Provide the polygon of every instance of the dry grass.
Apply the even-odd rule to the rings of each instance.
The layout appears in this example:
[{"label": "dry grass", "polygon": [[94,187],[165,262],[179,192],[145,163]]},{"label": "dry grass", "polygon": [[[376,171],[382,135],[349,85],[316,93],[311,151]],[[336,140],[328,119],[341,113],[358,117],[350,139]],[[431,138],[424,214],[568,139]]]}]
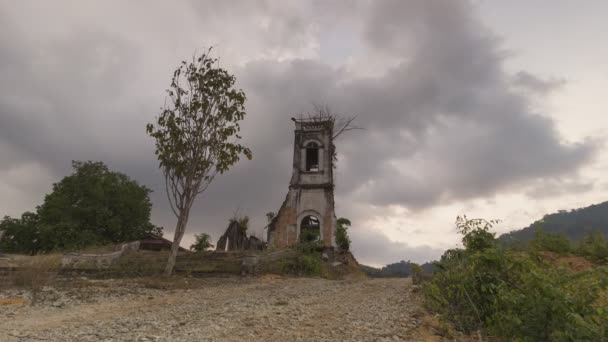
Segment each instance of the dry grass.
[{"label": "dry grass", "polygon": [[581,256],[571,255],[562,256],[556,253],[551,252],[547,251],[538,252],[543,259],[543,260],[549,263],[554,266],[559,267],[563,267],[573,273],[577,273],[589,270],[596,266],[593,262]]},{"label": "dry grass", "polygon": [[31,304],[35,304],[39,293],[42,288],[51,284],[52,282],[57,276],[59,272],[61,261],[61,254],[49,254],[47,255],[36,255],[20,261],[16,269],[9,274],[9,278],[14,286],[22,287],[30,290],[32,295]]},{"label": "dry grass", "polygon": [[18,297],[13,297],[9,298],[0,298],[0,305],[21,305],[26,303],[28,301],[24,298]]}]

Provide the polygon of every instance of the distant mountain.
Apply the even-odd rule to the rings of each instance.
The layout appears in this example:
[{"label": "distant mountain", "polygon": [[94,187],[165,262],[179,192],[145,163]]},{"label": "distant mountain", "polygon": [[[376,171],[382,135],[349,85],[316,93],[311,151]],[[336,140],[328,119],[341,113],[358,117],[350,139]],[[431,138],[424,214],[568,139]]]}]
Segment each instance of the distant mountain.
[{"label": "distant mountain", "polygon": [[536,229],[546,232],[562,234],[573,240],[578,240],[585,236],[588,232],[594,231],[598,231],[604,234],[608,239],[608,201],[602,203],[583,208],[575,209],[569,211],[561,210],[556,213],[545,215],[542,219],[535,222],[525,228],[504,234],[499,237],[500,241],[507,243],[528,241],[533,238]]},{"label": "distant mountain", "polygon": [[[407,277],[412,274],[411,263],[410,261],[400,261],[400,262],[389,264],[381,268],[376,268],[369,266],[361,265],[361,269],[370,277]],[[430,273],[434,271],[434,265],[431,263],[426,263],[421,265],[420,265],[424,270]]]}]

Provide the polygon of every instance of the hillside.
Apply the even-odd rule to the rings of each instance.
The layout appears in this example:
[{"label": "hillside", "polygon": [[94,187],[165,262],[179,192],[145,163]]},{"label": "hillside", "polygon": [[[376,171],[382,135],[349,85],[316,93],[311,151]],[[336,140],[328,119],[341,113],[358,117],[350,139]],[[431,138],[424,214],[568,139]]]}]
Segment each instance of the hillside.
[{"label": "hillside", "polygon": [[[360,265],[361,269],[370,277],[409,277],[412,273],[411,261],[402,261],[390,264],[387,265],[381,268],[377,268],[369,266],[364,265]],[[434,267],[433,263],[425,263],[420,265],[424,270],[430,273],[433,271]]]},{"label": "hillside", "polygon": [[572,240],[579,240],[591,231],[600,231],[604,236],[608,237],[608,202],[604,202],[597,204],[582,208],[569,210],[571,211],[561,210],[556,213],[546,215],[541,219],[522,229],[507,233],[500,236],[499,240],[503,242],[523,242],[531,240],[534,235],[534,231],[538,229],[544,232],[563,234]]}]

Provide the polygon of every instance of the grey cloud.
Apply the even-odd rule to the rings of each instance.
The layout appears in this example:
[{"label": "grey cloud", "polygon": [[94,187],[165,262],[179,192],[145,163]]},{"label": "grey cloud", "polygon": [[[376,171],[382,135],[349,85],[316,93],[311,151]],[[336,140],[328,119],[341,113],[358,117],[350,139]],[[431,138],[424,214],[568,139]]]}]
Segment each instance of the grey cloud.
[{"label": "grey cloud", "polygon": [[408,260],[418,263],[422,263],[434,260],[438,260],[443,253],[442,249],[425,246],[411,246],[406,243],[392,241],[386,236],[380,232],[361,228],[350,229],[353,241],[352,246],[353,252],[359,260],[365,263],[378,266],[403,260]]},{"label": "grey cloud", "polygon": [[[597,145],[591,141],[564,143],[551,120],[531,110],[532,95],[511,90],[524,85],[538,89],[550,86],[531,74],[508,75],[504,70],[500,40],[480,24],[471,5],[467,2],[418,0],[326,5],[325,1],[286,5],[278,2],[193,4],[194,13],[201,19],[196,32],[173,32],[188,42],[221,38],[219,51],[245,55],[251,53],[246,64],[228,67],[236,73],[238,85],[246,91],[248,116],[243,124],[244,142],[252,147],[255,159],[239,163],[234,169],[218,178],[194,205],[190,221],[191,232],[206,231],[217,238],[235,209],[252,217],[252,230],[262,234],[266,211],[276,211],[284,198],[290,176],[293,126],[289,118],[312,109],[313,104],[328,104],[338,113],[358,115],[358,122],[367,129],[346,135],[338,141],[339,159],[337,177],[338,215],[352,218],[354,250],[363,262],[382,263],[408,258],[418,262],[438,255],[436,248],[412,248],[356,225],[369,217],[367,208],[394,205],[419,210],[459,200],[489,196],[501,191],[515,191],[544,179],[576,178],[577,172],[596,153]],[[12,20],[0,20],[0,151],[10,151],[10,166],[34,160],[46,165],[56,179],[69,172],[71,159],[98,159],[154,189],[154,220],[170,230],[175,221],[166,204],[163,180],[153,153],[153,141],[145,135],[144,126],[159,111],[172,68],[180,59],[158,47],[176,45],[170,32],[162,37],[129,36],[130,30],[103,30],[103,23],[43,42],[30,41]],[[392,67],[377,70],[374,77],[365,77],[341,67],[333,67],[323,61],[303,58],[277,61],[272,51],[295,55],[305,52],[302,46],[311,43],[337,23],[351,26],[354,35],[362,24],[361,47],[377,52],[374,57],[400,61]],[[329,19],[337,13],[342,17],[334,23]],[[269,19],[267,25],[258,26],[257,21]]]},{"label": "grey cloud", "polygon": [[566,81],[563,79],[554,78],[546,79],[542,79],[528,72],[524,71],[520,71],[513,76],[513,82],[514,86],[522,88],[525,90],[529,90],[539,94],[546,94],[561,87],[565,85]]},{"label": "grey cloud", "polygon": [[554,197],[567,194],[578,194],[587,192],[593,189],[595,185],[593,182],[585,181],[578,179],[569,180],[565,179],[544,179],[526,191],[526,195],[532,198],[538,199],[545,198]]}]

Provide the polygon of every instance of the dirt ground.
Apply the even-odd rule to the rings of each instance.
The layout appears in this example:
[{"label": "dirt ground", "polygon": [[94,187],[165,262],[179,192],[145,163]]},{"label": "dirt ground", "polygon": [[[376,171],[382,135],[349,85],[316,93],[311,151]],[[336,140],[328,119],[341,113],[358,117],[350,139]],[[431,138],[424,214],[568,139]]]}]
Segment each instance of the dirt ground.
[{"label": "dirt ground", "polygon": [[95,281],[89,280],[71,280],[69,285],[43,289],[38,304],[29,306],[27,290],[0,290],[0,341],[287,341],[439,341],[428,324],[429,314],[422,308],[420,297],[409,279],[382,279],[330,280],[311,278],[285,278],[274,276],[265,277],[200,279],[184,278],[168,280],[144,279],[124,281],[114,280]]}]

